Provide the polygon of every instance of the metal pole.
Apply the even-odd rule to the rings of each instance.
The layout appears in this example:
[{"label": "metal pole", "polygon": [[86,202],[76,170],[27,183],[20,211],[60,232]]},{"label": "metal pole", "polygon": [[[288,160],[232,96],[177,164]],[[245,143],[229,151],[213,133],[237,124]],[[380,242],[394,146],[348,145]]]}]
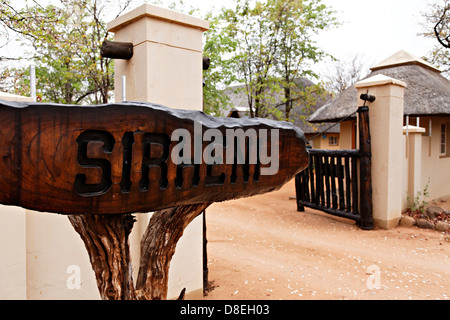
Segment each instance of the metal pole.
[{"label": "metal pole", "polygon": [[432,121],[433,120],[429,119],[429,139],[428,137],[429,141],[429,157],[431,157],[431,148],[432,132]]},{"label": "metal pole", "polygon": [[35,67],[36,66],[32,65],[30,67],[30,92],[31,98],[32,98],[35,103],[36,101],[36,80]]},{"label": "metal pole", "polygon": [[122,102],[126,101],[126,77],[124,74],[122,77]]},{"label": "metal pole", "polygon": [[433,120],[429,119],[429,137],[433,136],[432,135],[432,121]]},{"label": "metal pole", "polygon": [[409,132],[409,116],[406,116],[406,135],[408,138]]},{"label": "metal pole", "polygon": [[208,276],[209,271],[208,268],[207,247],[207,236],[206,215],[206,211],[205,209],[202,213],[203,219],[203,293],[205,294],[208,290],[209,285]]},{"label": "metal pole", "polygon": [[405,150],[405,158],[407,158],[409,153],[409,116],[406,116],[406,133]]}]

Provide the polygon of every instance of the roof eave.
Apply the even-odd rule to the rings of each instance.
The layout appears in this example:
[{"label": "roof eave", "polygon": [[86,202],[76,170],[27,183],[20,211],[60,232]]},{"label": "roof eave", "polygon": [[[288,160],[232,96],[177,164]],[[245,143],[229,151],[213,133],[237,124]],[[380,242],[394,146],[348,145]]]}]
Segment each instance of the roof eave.
[{"label": "roof eave", "polygon": [[345,120],[356,120],[356,116],[351,116],[349,117],[329,118],[325,119],[310,120],[306,120],[310,123],[318,124],[323,123],[334,123],[341,122]]}]

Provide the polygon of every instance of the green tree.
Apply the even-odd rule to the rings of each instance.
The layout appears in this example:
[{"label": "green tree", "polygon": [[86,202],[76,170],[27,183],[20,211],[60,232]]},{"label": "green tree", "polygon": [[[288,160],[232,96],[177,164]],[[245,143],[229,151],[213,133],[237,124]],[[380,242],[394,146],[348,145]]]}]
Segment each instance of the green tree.
[{"label": "green tree", "polygon": [[302,104],[305,108],[309,108],[316,103],[316,98],[324,94],[323,87],[319,84],[313,86],[305,87],[299,86],[298,78],[305,77],[319,79],[318,75],[312,70],[312,64],[318,63],[323,59],[329,55],[317,46],[314,40],[314,36],[320,31],[330,28],[337,25],[337,20],[334,15],[334,11],[326,7],[321,0],[275,0],[268,3],[269,10],[273,11],[276,17],[276,21],[279,25],[279,34],[280,40],[277,55],[277,63],[276,68],[280,78],[280,83],[284,96],[283,102],[285,103],[284,116],[285,120],[289,120],[291,111],[296,104]]},{"label": "green tree", "polygon": [[[211,71],[220,74],[222,79],[226,79],[228,83],[232,82],[243,84],[237,88],[246,96],[251,117],[269,117],[289,120],[291,110],[296,104],[301,103],[311,102],[311,93],[318,93],[321,89],[318,85],[312,92],[310,88],[299,88],[296,79],[307,76],[312,77],[316,76],[312,70],[311,64],[318,62],[326,56],[325,52],[318,48],[313,39],[318,32],[337,24],[333,14],[320,0],[273,0],[259,1],[237,0],[233,9],[223,9],[215,21],[209,37],[215,43],[207,48],[217,56],[217,65],[212,67]],[[284,110],[281,112],[279,101],[281,92]]]},{"label": "green tree", "polygon": [[279,35],[279,25],[276,20],[275,12],[268,10],[268,4],[258,1],[252,6],[248,0],[238,0],[235,9],[225,10],[223,17],[227,25],[224,31],[230,39],[234,39],[236,45],[234,54],[231,65],[244,85],[243,89],[247,97],[250,111],[250,117],[260,117],[265,105],[271,98],[270,91],[274,91],[274,71],[275,59],[280,40]]},{"label": "green tree", "polygon": [[209,114],[219,116],[222,110],[228,106],[230,102],[228,96],[224,93],[224,89],[229,85],[238,80],[235,72],[231,72],[232,68],[233,60],[228,58],[227,55],[235,50],[237,44],[235,40],[229,37],[226,33],[222,32],[223,28],[223,23],[220,17],[210,12],[204,17],[210,24],[210,29],[204,35],[204,40],[203,55],[210,59],[210,65],[208,69],[204,71],[204,86],[203,90],[204,102],[204,111]]},{"label": "green tree", "polygon": [[[58,0],[58,4],[42,6],[35,0],[30,6],[28,0],[24,8],[18,8],[8,0],[3,0],[0,5],[0,23],[11,31],[17,34],[23,45],[30,49],[29,54],[36,67],[37,86],[38,96],[47,101],[60,103],[79,104],[84,102],[95,103],[107,103],[110,93],[113,88],[113,64],[112,60],[100,56],[101,43],[109,37],[103,17],[107,2],[98,0]],[[23,94],[29,90],[28,73],[27,68],[19,68],[4,69],[3,74],[14,78],[14,89],[16,93]],[[128,6],[129,0],[119,6],[119,14]]]}]

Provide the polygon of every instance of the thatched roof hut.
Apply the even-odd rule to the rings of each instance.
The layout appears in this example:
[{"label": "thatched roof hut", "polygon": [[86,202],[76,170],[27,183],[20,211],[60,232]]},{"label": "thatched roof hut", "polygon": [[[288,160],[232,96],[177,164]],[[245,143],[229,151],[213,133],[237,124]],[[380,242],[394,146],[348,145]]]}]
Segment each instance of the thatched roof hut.
[{"label": "thatched roof hut", "polygon": [[[442,76],[439,70],[423,60],[404,51],[400,51],[392,56],[371,68],[371,72],[365,79],[381,74],[404,82],[408,85],[405,90],[404,107],[404,115],[416,117],[425,116],[450,116],[450,80]],[[308,120],[310,123],[334,122],[340,121],[346,118],[353,119],[356,117],[351,115],[357,110],[357,90],[353,85],[344,91],[331,101],[315,112]]]}]

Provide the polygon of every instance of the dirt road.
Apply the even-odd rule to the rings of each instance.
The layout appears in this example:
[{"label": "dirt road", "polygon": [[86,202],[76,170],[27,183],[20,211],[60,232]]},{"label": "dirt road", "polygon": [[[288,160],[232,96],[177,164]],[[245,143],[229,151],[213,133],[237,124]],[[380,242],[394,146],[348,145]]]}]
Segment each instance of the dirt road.
[{"label": "dirt road", "polygon": [[205,300],[262,299],[310,300],[315,299],[329,300],[344,299],[384,300],[389,299],[450,299],[450,236],[433,230],[399,227],[392,230],[382,230],[364,231],[359,229],[354,222],[307,209],[304,213],[297,212],[295,200],[289,200],[296,192],[292,181],[279,191],[260,196],[215,204],[208,208],[206,217],[207,225],[209,279],[214,287]]}]

